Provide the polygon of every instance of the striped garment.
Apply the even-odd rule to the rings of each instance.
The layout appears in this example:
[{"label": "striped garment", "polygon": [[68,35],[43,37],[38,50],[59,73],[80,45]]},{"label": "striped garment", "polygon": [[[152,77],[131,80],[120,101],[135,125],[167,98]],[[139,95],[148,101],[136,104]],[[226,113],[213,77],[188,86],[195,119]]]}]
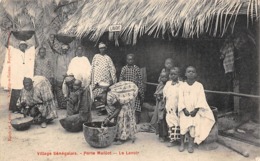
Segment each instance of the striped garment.
[{"label": "striped garment", "polygon": [[139,97],[136,98],[135,105],[135,110],[139,112],[141,112],[141,101],[145,100],[144,99],[144,90],[143,85],[142,78],[140,70],[141,69],[137,66],[135,65],[131,66],[127,65],[122,68],[120,76],[119,81],[128,81],[132,82],[136,84],[138,88]]}]

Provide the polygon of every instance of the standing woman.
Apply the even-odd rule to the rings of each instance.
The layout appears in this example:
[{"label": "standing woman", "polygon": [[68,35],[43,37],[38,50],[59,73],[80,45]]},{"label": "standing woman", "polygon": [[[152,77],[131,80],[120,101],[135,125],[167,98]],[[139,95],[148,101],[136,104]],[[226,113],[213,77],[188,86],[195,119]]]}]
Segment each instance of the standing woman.
[{"label": "standing woman", "polygon": [[135,140],[136,127],[135,114],[135,100],[138,94],[138,88],[135,84],[135,83],[127,81],[121,81],[111,86],[105,85],[104,91],[102,95],[107,104],[106,109],[108,113],[108,116],[104,121],[105,126],[108,123],[114,118],[114,119],[118,125],[116,138],[116,142],[115,144],[119,145],[123,143],[125,141],[129,139],[131,139],[133,143]]},{"label": "standing woman", "polygon": [[54,93],[56,97],[58,104],[58,108],[63,109],[67,108],[66,107],[66,102],[62,92],[62,85],[68,69],[69,64],[73,56],[70,50],[68,49],[70,49],[69,45],[63,44],[61,47],[61,54],[57,54],[54,71],[54,76],[55,82],[54,89]]},{"label": "standing woman", "polygon": [[93,97],[94,99],[101,94],[104,90],[103,88],[93,88],[97,86],[95,85],[101,82],[105,82],[111,85],[117,82],[116,74],[116,70],[112,60],[106,53],[107,49],[106,45],[104,43],[100,43],[99,45],[99,49],[100,53],[96,54],[93,59],[92,62],[91,84],[91,86],[93,90]]}]

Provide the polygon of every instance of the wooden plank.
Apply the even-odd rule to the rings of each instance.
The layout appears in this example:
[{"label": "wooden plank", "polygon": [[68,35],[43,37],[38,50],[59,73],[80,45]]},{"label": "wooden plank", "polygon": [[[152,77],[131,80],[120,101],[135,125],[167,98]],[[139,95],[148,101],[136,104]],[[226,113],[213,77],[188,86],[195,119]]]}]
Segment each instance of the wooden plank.
[{"label": "wooden plank", "polygon": [[249,135],[250,134],[242,134],[235,131],[233,133],[229,133],[225,131],[219,131],[219,135],[229,137],[233,139],[247,143],[255,146],[260,147],[260,140],[255,138],[254,137]]},{"label": "wooden plank", "polygon": [[249,153],[246,148],[241,147],[238,142],[233,140],[234,139],[223,137],[224,136],[219,136],[217,142],[223,145],[244,156],[245,157],[249,157]]},{"label": "wooden plank", "polygon": [[[232,95],[242,97],[257,98],[258,98],[259,100],[260,96],[256,95],[247,94],[232,92],[217,91],[208,90],[204,90],[206,94],[207,93],[213,93],[217,94]],[[157,83],[145,82],[145,84],[150,85],[156,86],[158,85]]]}]

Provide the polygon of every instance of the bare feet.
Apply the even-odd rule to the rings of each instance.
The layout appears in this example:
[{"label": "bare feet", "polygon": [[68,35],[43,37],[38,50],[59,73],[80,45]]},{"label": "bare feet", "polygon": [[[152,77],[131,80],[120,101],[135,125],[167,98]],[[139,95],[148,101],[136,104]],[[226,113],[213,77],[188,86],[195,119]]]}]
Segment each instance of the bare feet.
[{"label": "bare feet", "polygon": [[185,146],[184,143],[181,143],[180,147],[179,148],[179,152],[183,152],[185,150]]},{"label": "bare feet", "polygon": [[161,137],[159,137],[159,141],[161,142],[165,142],[165,139]]},{"label": "bare feet", "polygon": [[169,142],[167,145],[167,147],[170,147],[177,146],[177,143],[175,142]]},{"label": "bare feet", "polygon": [[189,142],[188,149],[187,149],[189,153],[193,153],[194,151],[194,149],[193,140],[190,140]]},{"label": "bare feet", "polygon": [[115,142],[114,141],[114,145],[122,145],[124,143],[122,141],[118,140]]}]

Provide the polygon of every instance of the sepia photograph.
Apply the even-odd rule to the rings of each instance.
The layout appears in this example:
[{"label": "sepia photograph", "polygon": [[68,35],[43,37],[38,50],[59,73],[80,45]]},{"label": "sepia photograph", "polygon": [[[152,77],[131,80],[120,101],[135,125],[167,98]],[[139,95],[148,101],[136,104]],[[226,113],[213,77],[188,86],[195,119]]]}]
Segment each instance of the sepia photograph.
[{"label": "sepia photograph", "polygon": [[0,128],[0,161],[83,161],[87,160],[100,161],[220,161],[260,161],[260,55],[260,21],[260,0],[0,0]]}]

